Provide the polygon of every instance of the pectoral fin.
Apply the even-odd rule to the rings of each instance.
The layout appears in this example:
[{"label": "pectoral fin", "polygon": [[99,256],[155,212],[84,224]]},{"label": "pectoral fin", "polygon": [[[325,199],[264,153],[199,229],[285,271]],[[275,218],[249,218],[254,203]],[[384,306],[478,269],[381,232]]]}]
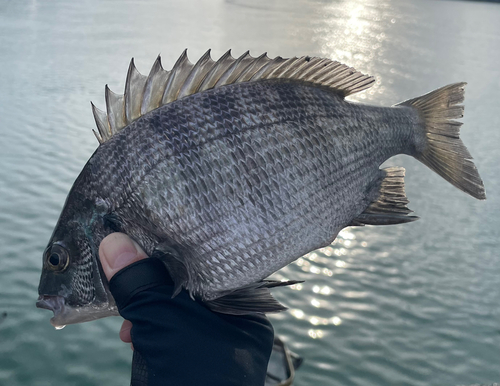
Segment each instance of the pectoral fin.
[{"label": "pectoral fin", "polygon": [[173,297],[177,296],[183,287],[188,283],[189,279],[189,273],[184,261],[179,252],[175,249],[169,245],[165,243],[160,243],[155,249],[151,257],[157,258],[164,263],[174,283],[174,292],[172,296]]}]

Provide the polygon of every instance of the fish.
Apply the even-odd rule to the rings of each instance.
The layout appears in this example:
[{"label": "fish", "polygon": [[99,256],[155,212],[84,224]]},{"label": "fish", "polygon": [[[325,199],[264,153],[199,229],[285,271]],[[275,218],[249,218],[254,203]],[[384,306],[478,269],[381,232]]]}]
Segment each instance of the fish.
[{"label": "fish", "polygon": [[238,315],[260,312],[278,312],[286,308],[272,297],[271,288],[297,283],[268,280],[268,276],[307,253],[331,244],[342,229],[351,226],[403,224],[419,218],[411,214],[404,187],[405,170],[401,167],[379,168],[383,162],[397,154],[413,156],[460,190],[480,200],[486,198],[484,186],[471,155],[459,137],[463,107],[465,83],[455,83],[390,107],[371,106],[348,101],[345,97],[371,88],[375,79],[337,61],[317,57],[269,58],[266,53],[254,58],[247,52],[235,59],[229,50],[215,62],[209,50],[194,64],[189,61],[185,50],[170,71],[164,70],[159,55],[148,76],[140,74],[131,59],[123,96],[105,87],[106,112],[92,106],[99,144],[72,186],[43,257],[37,306],[54,311],[51,323],[57,327],[118,314],[98,257],[99,243],[110,233],[123,232],[137,242],[149,256],[162,260],[173,281],[176,295],[183,289],[215,312]]}]

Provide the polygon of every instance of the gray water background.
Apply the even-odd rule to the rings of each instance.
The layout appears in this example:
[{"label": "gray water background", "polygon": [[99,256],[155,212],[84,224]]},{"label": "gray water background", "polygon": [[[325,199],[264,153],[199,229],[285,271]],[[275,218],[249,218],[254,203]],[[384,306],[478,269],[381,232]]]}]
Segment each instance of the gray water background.
[{"label": "gray water background", "polygon": [[336,59],[376,77],[377,83],[368,91],[351,99],[364,103],[388,106],[452,82],[468,81],[462,135],[485,182],[488,201],[479,202],[463,194],[412,158],[398,156],[387,163],[407,168],[406,187],[411,207],[421,219],[414,223],[388,227],[347,228],[332,246],[310,254],[275,274],[279,278],[306,280],[294,289],[275,290],[275,295],[291,310],[271,317],[277,333],[306,360],[296,377],[296,385],[454,385],[500,382],[500,259],[499,254],[500,76],[500,4],[450,1],[367,0],[323,1],[306,0],[160,1],[69,1],[0,1],[0,314],[8,313],[0,324],[0,385],[127,385],[132,350],[118,339],[119,317],[54,330],[49,323],[50,312],[35,308],[42,254],[73,181],[97,145],[89,100],[104,108],[104,83],[122,93],[129,60],[133,56],[140,71],[146,74],[159,52],[168,70],[186,46],[193,62],[209,47],[217,58],[230,47],[237,56],[248,50],[255,56],[267,50],[270,56],[316,55]]}]

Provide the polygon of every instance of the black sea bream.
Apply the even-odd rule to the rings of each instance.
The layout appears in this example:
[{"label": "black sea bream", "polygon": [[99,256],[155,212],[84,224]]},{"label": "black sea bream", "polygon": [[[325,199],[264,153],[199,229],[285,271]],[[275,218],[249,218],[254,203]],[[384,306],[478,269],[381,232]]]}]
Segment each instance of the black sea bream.
[{"label": "black sea bream", "polygon": [[53,324],[57,326],[86,321],[117,313],[98,259],[98,246],[105,236],[116,231],[127,233],[150,255],[160,258],[165,264],[179,291],[183,288],[215,311],[233,314],[280,311],[283,307],[271,297],[268,288],[288,283],[265,281],[266,277],[308,252],[329,245],[346,226],[395,224],[413,221],[404,191],[404,168],[378,169],[382,163],[396,154],[408,154],[422,162],[461,190],[479,199],[485,198],[483,185],[469,153],[459,138],[460,123],[452,120],[463,116],[464,83],[453,84],[392,107],[377,107],[347,102],[345,96],[368,89],[375,80],[335,61],[311,57],[270,59],[265,54],[255,59],[247,53],[235,60],[228,52],[215,63],[208,52],[193,66],[184,52],[171,71],[164,71],[158,58],[148,77],[139,74],[132,61],[127,78],[124,97],[106,89],[107,114],[94,107],[100,145],[88,162],[74,184],[44,255],[38,306],[54,310]]}]

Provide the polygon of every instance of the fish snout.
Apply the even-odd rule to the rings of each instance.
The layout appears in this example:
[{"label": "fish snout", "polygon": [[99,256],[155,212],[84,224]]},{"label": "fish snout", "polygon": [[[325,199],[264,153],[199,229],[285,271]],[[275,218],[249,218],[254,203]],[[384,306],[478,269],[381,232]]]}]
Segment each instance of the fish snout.
[{"label": "fish snout", "polygon": [[63,310],[65,305],[65,301],[62,296],[44,295],[40,295],[36,303],[37,308],[47,309],[53,311],[55,315],[59,314]]}]

